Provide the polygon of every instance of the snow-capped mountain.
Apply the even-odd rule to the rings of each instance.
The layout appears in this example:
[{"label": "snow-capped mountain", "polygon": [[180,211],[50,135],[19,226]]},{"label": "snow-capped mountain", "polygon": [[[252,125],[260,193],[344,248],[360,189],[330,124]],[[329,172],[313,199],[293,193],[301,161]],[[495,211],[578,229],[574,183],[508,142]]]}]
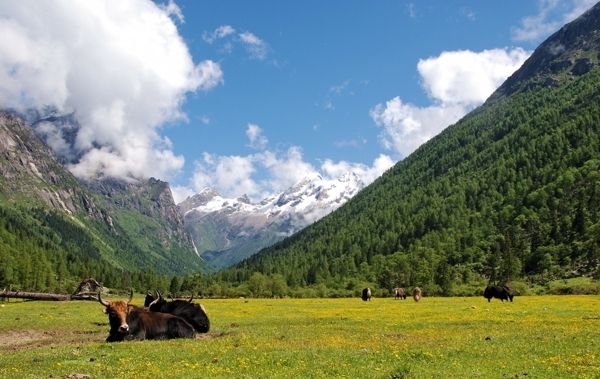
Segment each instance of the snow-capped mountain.
[{"label": "snow-capped mountain", "polygon": [[217,190],[208,188],[178,204],[179,211],[184,216],[185,222],[201,255],[217,269],[225,268],[236,263],[266,247],[296,232],[338,208],[362,189],[365,185],[355,173],[347,172],[337,180],[327,181],[317,174],[304,178],[284,192],[279,192],[267,197],[258,203],[253,203],[246,195],[233,199],[223,198]]}]

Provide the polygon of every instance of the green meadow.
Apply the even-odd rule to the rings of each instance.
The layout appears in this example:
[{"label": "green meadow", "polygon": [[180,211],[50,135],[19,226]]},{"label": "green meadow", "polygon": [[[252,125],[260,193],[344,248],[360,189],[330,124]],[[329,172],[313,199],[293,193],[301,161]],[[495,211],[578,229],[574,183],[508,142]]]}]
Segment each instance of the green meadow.
[{"label": "green meadow", "polygon": [[[84,374],[94,378],[476,378],[600,378],[600,297],[587,295],[517,296],[512,304],[493,299],[490,304],[483,297],[423,298],[418,304],[411,299],[375,298],[367,303],[357,298],[335,299],[247,299],[201,300],[211,320],[211,331],[192,340],[145,341],[104,343],[108,330],[107,317],[98,303],[81,301],[61,302],[21,301],[13,300],[0,304],[0,378],[65,378],[73,374]],[[142,298],[135,298],[133,304],[142,304]]]}]

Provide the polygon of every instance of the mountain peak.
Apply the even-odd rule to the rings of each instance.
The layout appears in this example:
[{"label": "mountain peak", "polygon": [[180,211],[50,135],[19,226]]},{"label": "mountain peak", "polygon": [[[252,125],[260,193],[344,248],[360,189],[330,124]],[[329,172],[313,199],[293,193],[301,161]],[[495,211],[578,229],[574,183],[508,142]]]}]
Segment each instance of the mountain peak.
[{"label": "mountain peak", "polygon": [[185,215],[186,225],[190,231],[199,250],[206,259],[217,268],[227,267],[292,234],[337,209],[365,186],[362,180],[354,172],[346,172],[336,180],[325,180],[318,172],[307,175],[285,191],[272,194],[258,203],[254,203],[245,195],[232,199],[221,198],[216,190],[207,189],[187,199],[179,205],[180,212]]},{"label": "mountain peak", "polygon": [[600,48],[600,2],[578,18],[563,27],[538,46],[533,53],[516,72],[507,79],[494,93],[489,99],[494,99],[498,97],[508,96],[516,92],[525,91],[539,87],[555,87],[586,73],[598,66],[599,57],[597,53]]}]

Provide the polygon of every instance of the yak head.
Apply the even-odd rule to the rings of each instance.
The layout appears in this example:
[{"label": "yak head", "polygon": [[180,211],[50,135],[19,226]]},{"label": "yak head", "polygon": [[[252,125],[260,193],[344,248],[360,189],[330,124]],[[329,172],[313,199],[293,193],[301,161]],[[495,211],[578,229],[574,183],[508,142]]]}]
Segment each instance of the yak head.
[{"label": "yak head", "polygon": [[127,322],[127,315],[129,312],[129,304],[133,297],[133,291],[132,289],[130,295],[127,301],[120,301],[110,302],[106,301],[101,298],[101,292],[98,292],[98,299],[101,304],[105,306],[104,313],[108,314],[109,320],[111,327],[111,332],[115,331],[119,333],[124,334],[128,333],[129,329]]}]

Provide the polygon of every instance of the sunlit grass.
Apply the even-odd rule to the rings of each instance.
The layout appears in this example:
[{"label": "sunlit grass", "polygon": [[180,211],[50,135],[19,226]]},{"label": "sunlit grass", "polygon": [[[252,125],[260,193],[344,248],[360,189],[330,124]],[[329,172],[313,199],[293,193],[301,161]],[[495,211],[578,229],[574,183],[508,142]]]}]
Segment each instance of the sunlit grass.
[{"label": "sunlit grass", "polygon": [[[600,298],[596,296],[523,296],[510,303],[493,300],[490,304],[484,298],[425,298],[420,302],[375,298],[370,303],[356,299],[238,299],[202,301],[211,319],[211,331],[203,339],[112,343],[103,342],[108,330],[107,321],[98,302],[10,302],[0,309],[0,378],[64,377],[73,373],[87,374],[95,378],[376,378],[600,378]],[[7,338],[30,333],[32,340],[7,345]]]}]

